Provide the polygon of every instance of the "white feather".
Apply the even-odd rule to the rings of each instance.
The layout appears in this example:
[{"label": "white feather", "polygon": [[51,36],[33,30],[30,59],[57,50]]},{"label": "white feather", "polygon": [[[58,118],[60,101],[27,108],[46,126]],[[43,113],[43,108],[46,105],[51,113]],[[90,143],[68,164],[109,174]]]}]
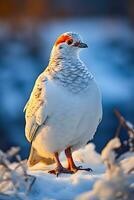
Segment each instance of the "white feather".
[{"label": "white feather", "polygon": [[32,141],[32,145],[36,150],[40,156],[49,158],[49,157],[53,156],[54,152],[60,152],[64,150],[68,147],[70,147],[75,150],[86,144],[90,139],[92,139],[96,131],[98,125],[102,116],[102,108],[101,97],[100,92],[96,83],[93,77],[87,68],[79,58],[77,49],[74,48],[69,51],[68,46],[62,44],[62,48],[56,47],[53,48],[49,65],[45,71],[39,76],[35,84],[33,91],[26,107],[26,136],[29,141],[33,140]]}]

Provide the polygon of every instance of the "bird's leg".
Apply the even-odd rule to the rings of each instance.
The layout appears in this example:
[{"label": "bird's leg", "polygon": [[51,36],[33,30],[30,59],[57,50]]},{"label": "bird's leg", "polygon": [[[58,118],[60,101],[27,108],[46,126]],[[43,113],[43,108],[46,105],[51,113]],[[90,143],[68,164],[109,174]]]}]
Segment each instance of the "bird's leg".
[{"label": "bird's leg", "polygon": [[72,155],[71,148],[70,147],[66,149],[65,152],[68,162],[68,168],[66,168],[74,173],[78,171],[79,170],[92,171],[92,169],[90,168],[82,168],[82,166],[76,166],[73,160]]},{"label": "bird's leg", "polygon": [[53,174],[54,174],[58,177],[59,174],[62,173],[68,173],[69,174],[73,172],[63,167],[59,159],[59,155],[56,151],[56,153],[54,153],[54,157],[56,162],[56,168],[52,170],[48,171],[48,173]]}]

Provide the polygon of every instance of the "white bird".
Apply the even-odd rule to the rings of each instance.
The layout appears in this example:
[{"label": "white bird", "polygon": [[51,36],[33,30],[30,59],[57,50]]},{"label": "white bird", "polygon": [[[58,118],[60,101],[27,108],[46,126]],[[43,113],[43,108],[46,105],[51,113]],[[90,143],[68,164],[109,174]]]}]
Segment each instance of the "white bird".
[{"label": "white bird", "polygon": [[[61,173],[73,173],[82,168],[76,166],[72,157],[72,152],[87,144],[88,141],[92,139],[102,118],[102,104],[100,92],[93,76],[83,62],[79,59],[79,50],[88,47],[82,40],[78,33],[66,32],[57,39],[52,50],[48,67],[38,77],[30,97],[24,109],[26,112],[25,116],[26,120],[26,124],[25,131],[27,140],[32,143],[31,151],[28,162],[29,167],[33,165],[41,160],[47,164],[51,164],[55,162],[57,165],[55,169],[48,172],[50,173],[58,174]],[[59,159],[59,153],[65,151],[68,163],[68,168],[63,167]]]}]

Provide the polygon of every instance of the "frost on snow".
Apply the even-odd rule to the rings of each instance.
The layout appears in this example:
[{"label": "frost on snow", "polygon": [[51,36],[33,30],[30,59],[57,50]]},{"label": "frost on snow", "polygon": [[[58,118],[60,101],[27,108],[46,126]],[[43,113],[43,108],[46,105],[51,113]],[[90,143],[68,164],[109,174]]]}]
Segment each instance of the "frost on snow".
[{"label": "frost on snow", "polygon": [[[40,163],[27,171],[25,164],[21,161],[18,163],[11,163],[9,160],[9,154],[7,153],[0,152],[0,168],[1,166],[0,175],[0,199],[10,200],[20,198],[18,199],[35,200],[48,200],[52,199],[63,200],[70,200],[74,199],[79,200],[124,200],[133,200],[134,194],[134,154],[133,152],[126,154],[117,160],[114,150],[121,145],[119,138],[115,138],[109,141],[109,142],[103,150],[101,155],[95,152],[95,147],[92,143],[87,145],[86,147],[74,153],[74,157],[77,164],[81,164],[92,167],[94,171],[90,173],[80,171],[73,175],[60,175],[58,178],[53,175],[47,173],[48,167]],[[62,162],[66,167],[66,163],[64,155],[62,155]],[[29,179],[37,177],[34,183]]]},{"label": "frost on snow", "polygon": [[[132,157],[128,158],[126,163],[126,159],[119,162],[115,159],[116,157],[114,150],[119,147],[120,147],[121,144],[119,138],[114,138],[109,142],[103,150],[101,156],[102,159],[107,168],[106,169],[103,179],[99,179],[93,186],[93,190],[80,196],[77,200],[117,200],[133,200],[134,198],[134,173],[130,173],[133,168],[134,171],[134,152]],[[130,169],[126,171],[129,167]]]},{"label": "frost on snow", "polygon": [[[3,200],[7,199],[11,199],[13,198],[14,200],[19,197],[19,192],[23,191],[24,195],[28,193],[30,191],[31,187],[35,180],[35,177],[27,174],[27,170],[25,165],[18,154],[19,150],[20,149],[16,147],[12,147],[10,150],[5,153],[2,151],[0,151],[0,199]],[[16,159],[17,162],[12,163],[11,161],[12,159]]]},{"label": "frost on snow", "polygon": [[[128,143],[131,143],[131,147],[129,144],[129,151],[117,157],[115,149],[122,148],[123,142],[122,144],[119,138],[119,128],[115,138],[111,139],[99,155],[95,150],[95,146],[91,143],[76,152],[72,154],[77,165],[81,165],[92,168],[93,172],[78,171],[78,172],[72,175],[66,174],[61,174],[58,178],[54,175],[46,173],[50,168],[54,167],[53,165],[49,166],[45,166],[43,163],[39,163],[31,168],[27,169],[25,161],[21,161],[20,157],[18,154],[19,148],[13,148],[9,151],[5,153],[0,150],[0,200],[18,200],[16,199],[24,200],[22,199],[31,200],[134,200],[134,153],[133,149],[134,144],[133,139],[134,137],[133,126],[130,126],[122,116],[118,115],[119,117],[120,127],[122,126],[126,128],[129,136]],[[66,161],[65,156],[63,153],[61,156],[62,164],[66,167]],[[13,157],[17,162],[12,162]]]}]

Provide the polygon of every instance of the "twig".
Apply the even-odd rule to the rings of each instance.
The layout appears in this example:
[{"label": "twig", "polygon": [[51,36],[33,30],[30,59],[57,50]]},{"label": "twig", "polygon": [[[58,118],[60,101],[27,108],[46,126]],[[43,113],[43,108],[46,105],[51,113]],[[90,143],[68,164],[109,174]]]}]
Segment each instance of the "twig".
[{"label": "twig", "polygon": [[31,190],[34,183],[36,179],[36,177],[32,175],[27,174],[27,173],[24,163],[21,159],[20,155],[17,155],[15,156],[17,161],[18,161],[19,164],[15,167],[15,171],[16,170],[20,167],[21,167],[23,171],[24,179],[27,183],[28,180],[30,180],[30,182],[27,188],[26,194],[28,194]]},{"label": "twig", "polygon": [[[20,188],[21,184],[25,185],[25,194],[27,195],[30,191],[36,179],[33,175],[29,175],[27,172],[26,167],[24,161],[22,161],[20,155],[18,154],[19,150],[19,148],[14,147],[5,153],[2,151],[0,151],[0,167],[1,165],[3,170],[2,174],[1,172],[2,176],[0,180],[0,184],[1,184],[5,182],[10,183],[12,183],[13,188],[14,192],[14,194],[18,200],[19,197],[19,193],[18,192]],[[13,170],[11,167],[12,162],[9,160],[15,157],[18,163],[17,164],[15,168]],[[4,196],[6,194],[2,192],[2,189],[0,194]],[[22,171],[20,175],[20,170],[18,170],[19,167]],[[7,199],[7,196],[6,197]],[[1,197],[0,199],[1,200]]]},{"label": "twig", "polygon": [[31,179],[31,181],[27,189],[26,194],[27,196],[30,191],[31,191],[32,187],[36,180],[36,177],[31,175],[27,175],[27,177],[25,177]]},{"label": "twig", "polygon": [[131,128],[130,127],[129,125],[128,127],[127,121],[125,119],[116,108],[114,111],[114,112],[120,123],[122,127],[123,127],[128,131],[132,131],[130,132],[134,134],[134,130]]},{"label": "twig", "polygon": [[130,169],[127,173],[129,174],[134,171],[134,167]]},{"label": "twig", "polygon": [[115,133],[115,137],[119,137],[122,125],[119,121],[119,124]]},{"label": "twig", "polygon": [[128,136],[129,136],[128,140],[123,143],[122,145],[122,147],[125,146],[129,145],[128,146],[130,151],[134,151],[134,131],[133,124],[132,124],[125,119],[117,109],[115,110],[114,111],[114,112],[119,121],[119,124],[116,131],[115,136],[115,137],[119,137],[121,130],[122,126],[126,131],[127,129]]}]

